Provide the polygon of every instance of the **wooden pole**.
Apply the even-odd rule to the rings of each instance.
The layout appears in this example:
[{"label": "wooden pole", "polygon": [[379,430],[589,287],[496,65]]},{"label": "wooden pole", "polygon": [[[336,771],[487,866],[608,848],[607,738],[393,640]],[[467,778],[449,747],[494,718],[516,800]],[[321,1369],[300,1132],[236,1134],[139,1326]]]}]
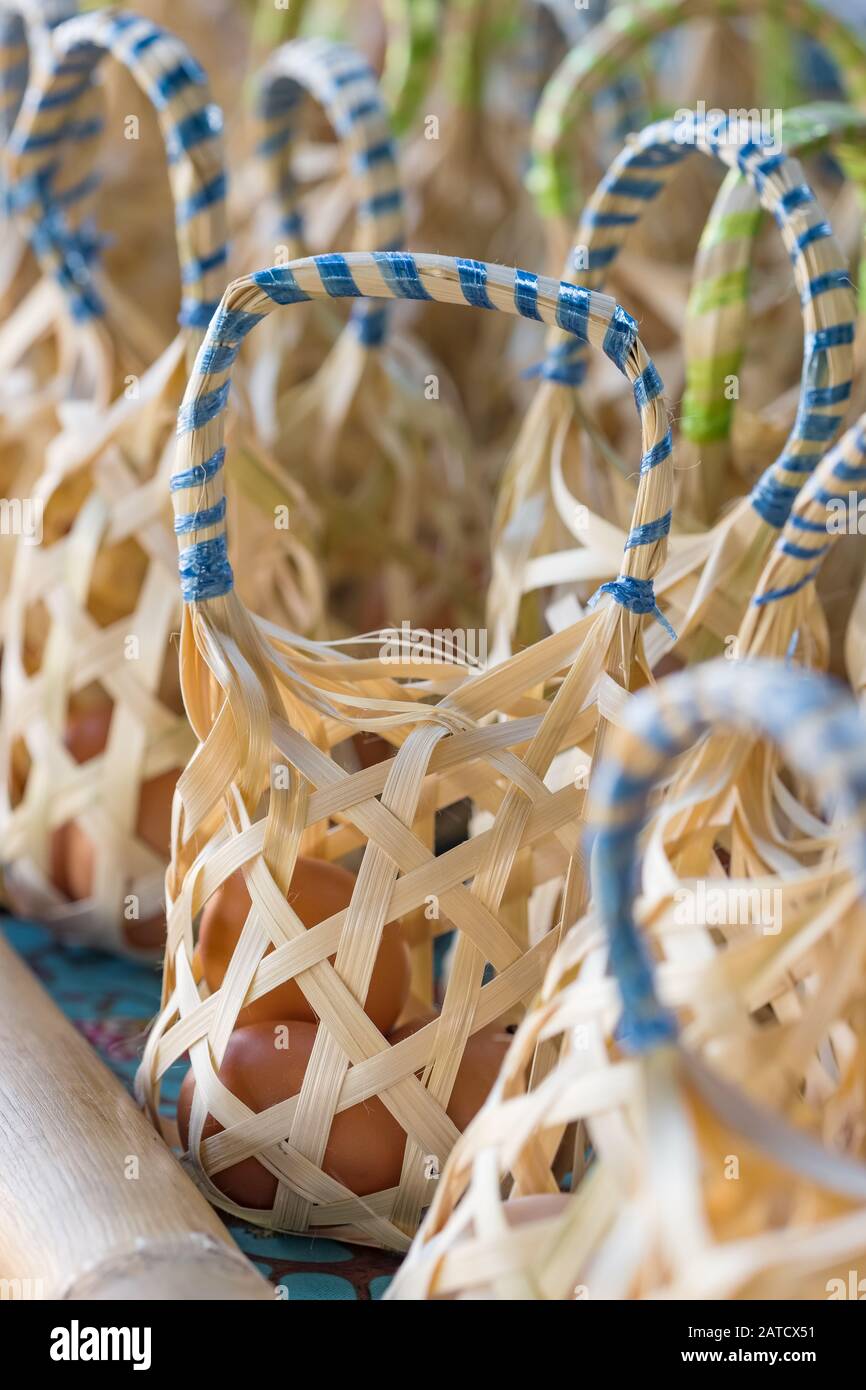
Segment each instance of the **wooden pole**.
[{"label": "wooden pole", "polygon": [[0,933],[0,1274],[4,1296],[53,1299],[192,1300],[272,1299],[270,1287],[230,1240],[223,1225],[119,1083],[60,1011]]}]

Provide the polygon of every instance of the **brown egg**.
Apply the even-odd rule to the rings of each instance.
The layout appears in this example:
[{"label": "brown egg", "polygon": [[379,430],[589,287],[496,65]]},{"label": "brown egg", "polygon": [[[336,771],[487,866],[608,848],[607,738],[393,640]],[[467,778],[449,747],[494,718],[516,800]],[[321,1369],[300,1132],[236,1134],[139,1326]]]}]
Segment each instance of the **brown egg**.
[{"label": "brown egg", "polygon": [[673,653],[666,653],[661,658],[653,670],[653,675],[656,680],[660,680],[665,676],[669,674],[674,674],[682,669],[686,663],[677,655]]},{"label": "brown egg", "polygon": [[[52,882],[72,901],[86,900],[92,892],[94,869],[94,846],[86,831],[74,820],[59,827],[53,832],[51,847]],[[174,789],[181,769],[172,769],[143,783],[140,790],[136,832],[140,839],[156,853],[167,857],[170,849],[171,813]],[[112,712],[108,708],[90,710],[73,716],[68,724],[65,742],[75,760],[81,764],[105,750]],[[143,921],[124,919],[123,930],[129,944],[144,949],[159,946],[165,938],[165,913],[159,913]]]},{"label": "brown egg", "polygon": [[[77,837],[73,835],[74,825],[68,822],[52,831],[50,850],[50,870],[52,882],[69,899],[83,898],[89,895],[89,884],[92,879],[92,845],[80,831]],[[111,719],[111,706],[106,705],[77,710],[69,715],[63,742],[77,763],[81,764],[101,753],[106,745]],[[69,873],[82,849],[87,859],[88,891],[77,894],[72,891]],[[82,877],[79,873],[75,879],[80,887]]]},{"label": "brown egg", "polygon": [[[318,1026],[300,1021],[273,1021],[241,1027],[232,1032],[219,1072],[219,1079],[256,1114],[299,1093]],[[322,1164],[323,1170],[361,1197],[398,1185],[405,1143],[405,1132],[378,1098],[373,1097],[334,1116]],[[273,1206],[277,1185],[276,1177],[252,1156],[214,1175],[213,1180],[218,1189],[239,1205],[266,1210]],[[184,1149],[188,1146],[190,1111],[196,1082],[191,1068],[181,1087],[177,1112],[179,1135]],[[202,1129],[205,1139],[220,1132],[223,1127],[209,1114]]]},{"label": "brown egg", "polygon": [[[446,1112],[462,1133],[482,1106],[492,1087],[512,1039],[494,1023],[482,1029],[467,1040]],[[424,1027],[430,1019],[414,1019],[389,1034],[389,1042],[394,1045]]]},{"label": "brown egg", "polygon": [[378,735],[370,732],[360,732],[352,736],[352,741],[361,767],[365,769],[382,762],[393,756],[394,752],[394,746]]},{"label": "brown egg", "polygon": [[[251,904],[243,875],[238,870],[209,899],[202,914],[199,941],[203,973],[212,992],[220,987]],[[316,858],[302,857],[298,859],[287,897],[300,920],[309,928],[348,907],[355,884],[355,876],[340,866]],[[410,980],[410,957],[398,922],[391,922],[384,928],[365,1004],[365,1012],[384,1034],[393,1026],[408,996]],[[297,982],[291,979],[240,1010],[239,1025],[289,1018],[315,1023],[316,1016]]]}]

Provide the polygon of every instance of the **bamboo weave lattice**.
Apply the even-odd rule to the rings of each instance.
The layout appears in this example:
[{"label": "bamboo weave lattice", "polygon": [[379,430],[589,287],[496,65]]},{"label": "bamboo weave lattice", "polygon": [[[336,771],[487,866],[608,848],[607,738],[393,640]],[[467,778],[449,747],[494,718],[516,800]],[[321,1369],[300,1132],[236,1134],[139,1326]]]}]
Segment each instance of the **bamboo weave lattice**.
[{"label": "bamboo weave lattice", "polygon": [[[17,547],[2,672],[3,833],[6,889],[15,907],[81,939],[130,951],[158,949],[162,936],[162,895],[167,846],[150,844],[139,834],[140,798],[182,767],[191,749],[171,654],[179,617],[170,513],[165,501],[173,451],[173,423],[187,367],[224,284],[226,249],[221,114],[212,103],[204,74],[180,41],[143,18],[108,10],[71,19],[54,30],[40,79],[15,130],[11,156],[13,190],[29,190],[28,215],[36,221],[45,271],[72,280],[73,311],[85,319],[99,318],[103,300],[99,263],[69,259],[75,234],[51,199],[56,155],[79,130],[79,103],[89,100],[92,72],[109,56],[126,66],[156,110],[166,147],[176,221],[182,295],[178,334],[141,378],[134,396],[123,395],[95,420],[55,438],[34,491],[44,518],[40,542]],[[70,901],[52,864],[57,832],[81,834],[94,860],[89,891]],[[65,744],[71,720],[110,720],[100,746],[80,763]]]},{"label": "bamboo weave lattice", "polygon": [[[211,1198],[236,1211],[208,1178],[252,1155],[279,1179],[273,1210],[244,1212],[261,1224],[293,1230],[325,1230],[404,1249],[430,1196],[425,1158],[442,1162],[458,1135],[445,1110],[468,1037],[518,1008],[538,990],[557,932],[530,939],[526,901],[533,886],[579,880],[576,834],[585,790],[575,781],[544,784],[557,755],[596,737],[599,671],[610,669],[627,685],[639,668],[642,624],[655,612],[651,578],[663,558],[670,508],[672,461],[660,379],[638,340],[635,322],[607,297],[499,266],[427,255],[357,253],[315,257],[236,281],[228,290],[208,332],[182,407],[173,488],[186,610],[180,643],[184,701],[200,746],[178,785],[168,897],[169,932],[163,1012],[152,1032],[139,1076],[140,1091],[155,1114],[164,1071],[189,1048],[196,1084],[190,1131],[191,1165]],[[514,313],[563,328],[607,355],[631,382],[641,426],[642,469],[635,519],[621,563],[589,617],[497,667],[485,670],[346,657],[333,648],[295,638],[248,614],[233,591],[224,531],[224,419],[231,369],[245,335],[274,308],[325,294],[426,299]],[[432,896],[458,937],[440,1017],[391,1047],[362,1010],[383,926],[424,905]],[[255,1115],[215,1075],[241,1007],[294,977],[320,1021],[301,1093]],[[399,1185],[360,1199],[320,1166],[334,1115],[372,1096],[378,1096],[408,1135]],[[197,988],[196,921],[205,901],[241,866],[253,905],[221,986],[210,998]],[[360,845],[365,850],[350,908],[306,931],[285,898],[298,851],[335,859]],[[434,813],[466,798],[490,816],[490,828],[434,859],[431,835]],[[329,753],[358,728],[382,734],[397,750],[392,760],[349,775]],[[207,1113],[224,1131],[199,1140]]]},{"label": "bamboo weave lattice", "polygon": [[[767,663],[716,661],[667,679],[635,699],[595,778],[587,820],[593,856],[594,911],[566,936],[551,965],[542,992],[518,1031],[489,1099],[453,1151],[424,1224],[387,1296],[391,1298],[750,1298],[815,1298],[866,1249],[866,1173],[855,1132],[822,1135],[805,1122],[802,1095],[752,1094],[752,1076],[741,1056],[731,1069],[723,1047],[732,1021],[754,1036],[741,993],[751,979],[656,967],[634,923],[635,857],[652,790],[669,765],[709,731],[770,739],[789,766],[811,781],[830,811],[835,805],[849,823],[844,868],[848,909],[839,922],[855,961],[863,956],[863,912],[851,919],[851,898],[862,900],[864,884],[864,722],[849,694],[824,678]],[[862,1060],[862,1007],[850,968],[844,992],[831,971],[823,973],[810,999],[811,1053],[849,1017],[856,1030]],[[565,1132],[574,1125],[572,1195],[560,1192],[553,1161]],[[770,1068],[777,1082],[790,1054],[782,1046]],[[848,950],[840,936],[835,951],[839,966]],[[728,1181],[735,1158],[738,1181]]]}]

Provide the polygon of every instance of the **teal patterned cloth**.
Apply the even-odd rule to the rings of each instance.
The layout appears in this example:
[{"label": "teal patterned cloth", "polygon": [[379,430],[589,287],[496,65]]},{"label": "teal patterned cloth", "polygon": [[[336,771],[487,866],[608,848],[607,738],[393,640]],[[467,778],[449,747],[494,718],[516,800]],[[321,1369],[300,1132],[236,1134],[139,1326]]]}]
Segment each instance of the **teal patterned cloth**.
[{"label": "teal patterned cloth", "polygon": [[[159,1007],[160,975],[158,968],[133,963],[87,948],[60,945],[45,928],[7,918],[1,923],[6,935],[49,992],[54,1001],[97,1050],[103,1060],[131,1092],[148,1024]],[[278,1296],[286,1301],[381,1299],[399,1259],[379,1250],[345,1244],[328,1239],[272,1235],[264,1230],[226,1218],[227,1227],[239,1247],[280,1291]],[[163,1094],[167,1109],[171,1110],[186,1066],[180,1063],[166,1079]]]}]

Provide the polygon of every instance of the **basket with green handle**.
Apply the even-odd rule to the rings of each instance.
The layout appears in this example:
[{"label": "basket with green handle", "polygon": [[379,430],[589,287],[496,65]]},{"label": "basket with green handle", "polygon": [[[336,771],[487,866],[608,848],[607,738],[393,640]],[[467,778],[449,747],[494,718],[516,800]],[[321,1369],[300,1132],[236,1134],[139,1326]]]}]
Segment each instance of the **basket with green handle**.
[{"label": "basket with green handle", "polygon": [[785,24],[820,43],[833,59],[844,79],[848,99],[859,108],[866,100],[866,49],[859,36],[816,0],[653,0],[649,3],[617,5],[590,34],[584,44],[570,51],[546,87],[533,128],[533,161],[528,178],[540,211],[551,227],[552,245],[558,265],[569,246],[571,229],[581,209],[586,192],[570,162],[568,151],[569,132],[588,118],[596,94],[658,37],[693,21],[709,18],[779,17]]},{"label": "basket with green handle", "polygon": [[[686,387],[682,409],[683,503],[692,514],[710,524],[737,485],[731,433],[737,405],[729,385],[740,373],[745,356],[749,314],[748,297],[756,238],[764,220],[754,193],[739,173],[732,169],[721,188],[701,238],[685,320],[683,341],[686,369]],[[783,113],[783,146],[801,159],[829,150],[841,153],[845,170],[859,192],[866,186],[863,145],[866,117],[843,103],[819,103]],[[771,431],[766,446],[773,447]]]},{"label": "basket with green handle", "polygon": [[[709,531],[673,536],[670,555],[656,588],[680,643],[693,641],[720,648],[724,638],[736,628],[777,530],[783,525],[797,491],[840,429],[851,390],[856,308],[847,265],[797,160],[753,141],[741,145],[724,120],[709,128],[695,116],[689,125],[680,120],[660,123],[632,138],[586,206],[577,236],[589,268],[570,275],[595,288],[602,286],[630,231],[678,168],[698,150],[742,171],[759,191],[762,206],[773,213],[791,258],[802,309],[805,334],[800,409],[784,449],[746,497]],[[598,437],[579,389],[587,368],[581,351],[562,339],[549,341],[542,385],[528,414],[506,476],[494,543],[494,576],[489,609],[498,644],[507,642],[515,629],[523,594],[557,585],[594,581],[617,551],[621,530],[585,504],[581,474],[573,492],[574,465],[552,441],[569,436],[573,456]],[[649,635],[647,649],[652,667],[672,644],[661,628]],[[569,549],[551,547],[546,538],[555,526],[573,542]],[[536,535],[543,537],[537,557],[532,554]]]},{"label": "basket with green handle", "polygon": [[383,0],[383,12],[387,26],[387,43],[382,80],[382,88],[390,111],[392,126],[398,137],[408,134],[417,122],[422,102],[429,91],[438,53],[438,38],[443,16],[443,7],[439,0]]}]

